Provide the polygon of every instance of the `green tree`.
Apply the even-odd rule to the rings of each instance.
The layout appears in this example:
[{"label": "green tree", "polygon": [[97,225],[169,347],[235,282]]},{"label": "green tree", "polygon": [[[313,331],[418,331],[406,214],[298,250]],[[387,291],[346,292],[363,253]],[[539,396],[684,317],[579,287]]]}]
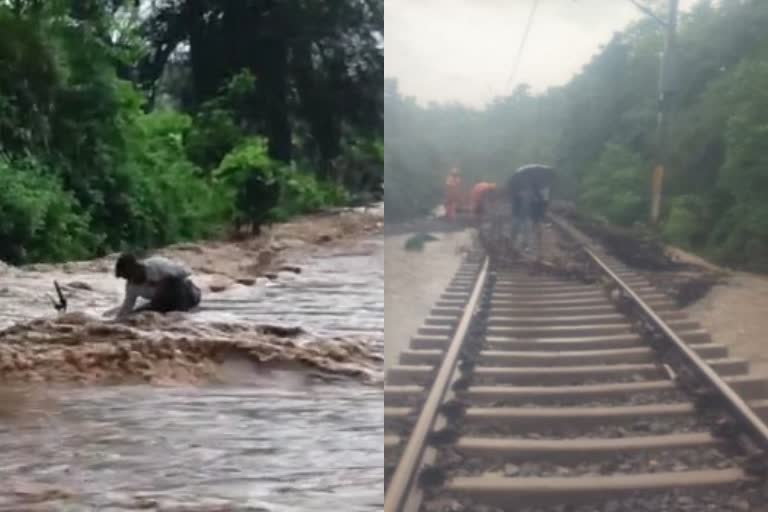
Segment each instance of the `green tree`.
[{"label": "green tree", "polygon": [[[306,2],[210,2],[203,0],[142,2],[119,0],[0,0],[0,184],[7,185],[1,197],[0,257],[17,262],[94,256],[125,247],[142,248],[217,234],[238,215],[279,219],[346,201],[349,196],[331,180],[332,163],[338,156],[365,165],[364,176],[382,167],[381,159],[369,158],[381,137],[381,83],[373,78],[383,65],[380,37],[383,25],[382,1]],[[240,182],[218,179],[215,171],[248,151],[262,154],[280,186],[255,200],[248,180]],[[298,72],[306,72],[298,58],[299,43],[310,41],[311,84],[301,86]],[[322,116],[332,117],[329,140],[318,141],[326,126],[314,122]],[[365,186],[366,180],[344,179],[347,186]]]}]

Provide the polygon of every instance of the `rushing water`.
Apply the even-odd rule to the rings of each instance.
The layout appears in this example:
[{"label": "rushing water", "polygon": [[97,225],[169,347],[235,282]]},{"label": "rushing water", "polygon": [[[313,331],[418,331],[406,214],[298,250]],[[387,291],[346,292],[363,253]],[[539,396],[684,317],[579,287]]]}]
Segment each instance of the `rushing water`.
[{"label": "rushing water", "polygon": [[208,298],[202,312],[195,317],[200,321],[245,320],[260,323],[299,325],[319,333],[356,333],[372,335],[378,349],[382,349],[384,324],[383,277],[384,270],[382,241],[378,239],[364,242],[353,249],[337,250],[314,257],[305,264],[300,264],[301,274],[281,273],[280,278],[264,287],[244,289],[248,295],[244,296],[242,287],[216,294],[214,298]]},{"label": "rushing water", "polygon": [[[120,511],[133,510],[215,511],[371,511],[383,509],[383,395],[380,389],[352,383],[341,385],[312,385],[293,373],[271,372],[237,386],[157,388],[149,386],[54,389],[46,391],[43,413],[0,424],[0,510]],[[383,339],[383,253],[381,240],[368,240],[352,250],[330,251],[301,262],[302,274],[285,276],[268,286],[240,287],[205,297],[204,308],[194,316],[195,321],[251,321],[300,326],[314,332],[334,334],[365,333],[379,349]],[[6,322],[47,311],[41,296],[55,276],[30,273],[10,280],[11,285],[0,298]],[[93,285],[95,291],[74,296],[71,305],[92,311],[113,304],[115,297],[105,274],[66,275],[66,280],[81,280]]]}]

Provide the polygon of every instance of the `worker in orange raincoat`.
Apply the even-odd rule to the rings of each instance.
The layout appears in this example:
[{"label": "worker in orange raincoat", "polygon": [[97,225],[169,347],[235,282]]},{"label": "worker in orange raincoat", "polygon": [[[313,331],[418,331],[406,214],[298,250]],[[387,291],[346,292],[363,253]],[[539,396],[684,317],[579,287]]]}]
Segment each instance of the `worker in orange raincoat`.
[{"label": "worker in orange raincoat", "polygon": [[445,217],[449,220],[455,220],[457,208],[461,198],[461,180],[458,169],[455,166],[450,172],[445,183],[445,200],[444,204],[445,208]]},{"label": "worker in orange raincoat", "polygon": [[491,192],[496,189],[496,184],[488,182],[480,182],[473,187],[470,198],[471,210],[474,216],[478,219],[484,215],[488,202],[491,197]]}]

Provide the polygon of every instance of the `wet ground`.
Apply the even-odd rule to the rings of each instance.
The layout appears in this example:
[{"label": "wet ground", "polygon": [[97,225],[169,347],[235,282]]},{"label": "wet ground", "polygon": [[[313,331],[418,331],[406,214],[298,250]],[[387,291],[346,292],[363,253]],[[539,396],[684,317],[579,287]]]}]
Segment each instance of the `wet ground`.
[{"label": "wet ground", "polygon": [[280,272],[278,280],[266,282],[264,286],[253,288],[239,285],[217,294],[210,294],[200,315],[196,315],[197,321],[226,321],[244,320],[248,322],[289,325],[300,325],[316,333],[353,333],[371,336],[375,347],[379,350],[383,350],[384,312],[384,257],[381,238],[358,243],[352,248],[332,249],[313,256],[307,261],[298,260],[296,265],[302,271],[298,274],[288,271]]},{"label": "wet ground", "polygon": [[768,304],[768,277],[744,272],[731,272],[724,283],[714,287],[706,297],[686,308],[686,312],[694,319],[700,322],[711,334],[715,342],[725,344],[731,348],[734,356],[749,360],[752,371],[761,376],[768,376],[768,353],[766,349],[765,334],[768,330],[768,316],[765,309]]},{"label": "wet ground", "polygon": [[471,244],[470,232],[466,230],[455,232],[432,232],[437,240],[425,243],[422,251],[407,251],[404,246],[411,234],[386,235],[385,239],[386,263],[386,325],[385,362],[386,368],[397,364],[399,352],[408,347],[411,337],[415,335],[432,308],[460,266],[465,249]]},{"label": "wet ground", "polygon": [[[236,383],[197,385],[177,381],[166,387],[140,385],[96,386],[22,384],[0,399],[0,510],[113,511],[141,510],[186,511],[229,511],[380,510],[383,506],[383,395],[381,387],[347,379],[334,383],[308,380],[302,371],[275,370],[255,371],[253,366],[233,360],[228,373],[237,376]],[[295,262],[302,272],[282,272],[276,281],[260,279],[252,286],[236,284],[219,293],[205,292],[201,311],[178,320],[187,328],[218,329],[227,333],[239,325],[258,323],[299,327],[344,348],[347,336],[366,344],[366,358],[375,361],[382,354],[384,321],[383,242],[375,237],[349,246],[323,249]],[[52,291],[53,278],[64,284],[71,311],[82,311],[100,322],[99,313],[117,303],[122,287],[106,272],[21,271],[12,269],[3,276],[0,288],[0,327],[54,312],[45,294]]]}]

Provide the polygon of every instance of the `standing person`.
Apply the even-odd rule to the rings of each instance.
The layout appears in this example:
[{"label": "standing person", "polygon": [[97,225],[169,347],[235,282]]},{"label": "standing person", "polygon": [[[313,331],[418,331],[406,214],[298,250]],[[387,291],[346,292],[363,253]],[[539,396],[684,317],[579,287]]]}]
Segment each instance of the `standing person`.
[{"label": "standing person", "polygon": [[460,200],[461,190],[461,179],[459,175],[458,167],[454,166],[451,170],[445,182],[445,218],[452,221],[455,220],[458,204]]},{"label": "standing person", "polygon": [[[123,304],[119,307],[104,314],[108,317],[117,312],[117,319],[124,319],[134,313],[145,311],[153,311],[164,313],[175,311],[187,311],[199,305],[201,297],[200,289],[191,281],[189,270],[181,264],[160,256],[151,257],[144,260],[138,260],[133,254],[121,254],[117,261],[115,268],[115,276],[126,280],[125,296]],[[135,302],[139,297],[147,299],[147,303],[134,310]]]},{"label": "standing person", "polygon": [[473,197],[473,204],[477,225],[480,232],[484,234],[491,247],[499,248],[500,244],[503,240],[503,229],[505,217],[506,202],[500,200],[501,196],[500,190],[495,183],[485,183],[483,187],[475,186]]},{"label": "standing person", "polygon": [[511,179],[508,184],[508,192],[511,205],[512,224],[511,231],[511,239],[512,247],[516,250],[525,250],[529,242],[530,216],[530,189],[523,183],[518,180]]},{"label": "standing person", "polygon": [[543,224],[549,204],[550,187],[545,184],[532,184],[532,200],[530,208],[530,227],[535,245],[535,251],[536,259],[540,260],[542,256]]},{"label": "standing person", "polygon": [[518,250],[531,250],[537,259],[541,259],[542,239],[542,222],[545,217],[549,202],[550,190],[550,184],[553,174],[553,169],[545,166],[526,166],[517,170],[508,183],[508,192],[511,203],[513,220],[512,227],[512,244]]},{"label": "standing person", "polygon": [[508,204],[502,200],[503,195],[500,187],[495,186],[486,193],[485,200],[484,214],[490,226],[490,231],[492,239],[497,243],[501,242],[503,238],[503,226],[509,210]]}]

